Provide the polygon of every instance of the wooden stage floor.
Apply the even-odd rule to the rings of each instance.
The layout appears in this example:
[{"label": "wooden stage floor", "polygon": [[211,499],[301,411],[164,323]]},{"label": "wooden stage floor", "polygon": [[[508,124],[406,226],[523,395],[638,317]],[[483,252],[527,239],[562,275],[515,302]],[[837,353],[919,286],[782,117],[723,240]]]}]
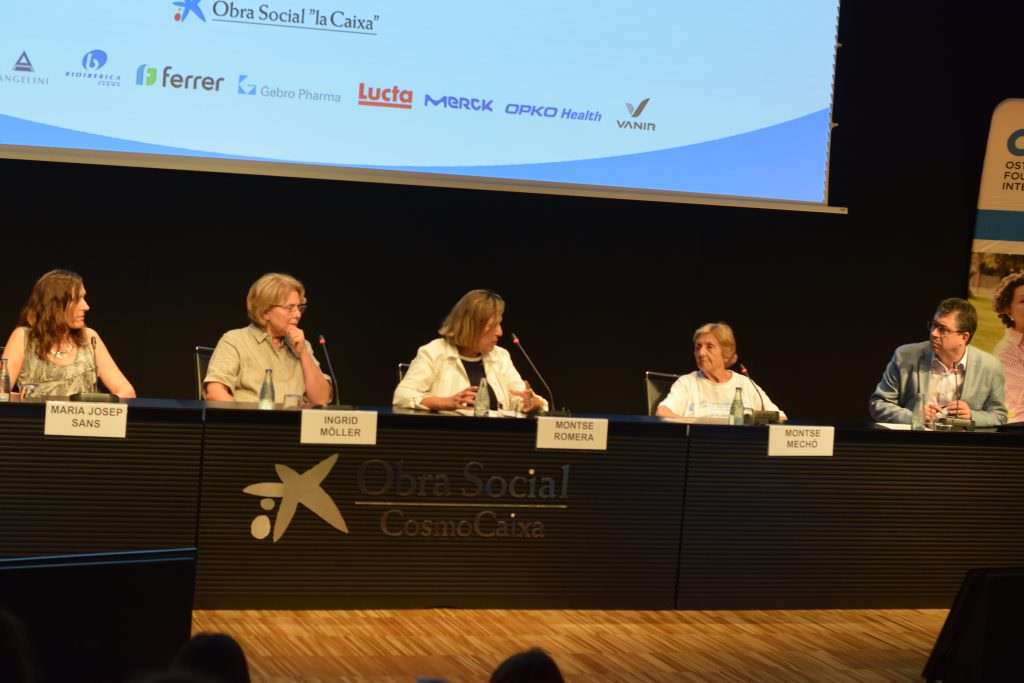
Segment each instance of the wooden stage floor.
[{"label": "wooden stage floor", "polygon": [[508,655],[535,645],[545,648],[557,661],[568,683],[714,681],[770,682],[921,681],[920,674],[945,618],[945,610],[676,611],[464,610],[273,611],[194,611],[193,630],[227,632],[239,640],[247,652],[254,683],[411,683],[422,677],[439,677],[452,683],[486,682],[493,668]]}]

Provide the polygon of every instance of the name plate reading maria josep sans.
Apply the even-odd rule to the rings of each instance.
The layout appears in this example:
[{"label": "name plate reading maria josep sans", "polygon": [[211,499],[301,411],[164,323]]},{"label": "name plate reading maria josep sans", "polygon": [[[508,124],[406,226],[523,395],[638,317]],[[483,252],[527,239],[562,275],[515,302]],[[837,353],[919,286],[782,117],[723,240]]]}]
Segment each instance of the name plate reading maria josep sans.
[{"label": "name plate reading maria josep sans", "polygon": [[552,449],[607,450],[608,420],[604,419],[549,417],[539,417],[537,421],[536,448]]},{"label": "name plate reading maria josep sans", "polygon": [[833,456],[835,428],[831,426],[806,426],[773,425],[769,427],[768,456]]},{"label": "name plate reading maria josep sans", "polygon": [[46,403],[44,427],[44,436],[67,436],[113,438],[125,439],[126,434],[128,406],[121,404],[82,402],[50,401]]},{"label": "name plate reading maria josep sans", "polygon": [[302,410],[300,437],[300,444],[337,444],[360,445],[376,445],[377,435],[377,413],[372,411],[310,410]]}]

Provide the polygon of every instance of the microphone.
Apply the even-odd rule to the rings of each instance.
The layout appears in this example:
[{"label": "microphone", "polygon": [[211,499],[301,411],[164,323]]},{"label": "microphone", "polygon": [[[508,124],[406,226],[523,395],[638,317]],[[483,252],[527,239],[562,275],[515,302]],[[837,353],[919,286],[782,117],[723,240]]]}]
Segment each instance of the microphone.
[{"label": "microphone", "polygon": [[321,334],[318,334],[318,341],[324,356],[332,382],[333,390],[333,398],[331,402],[332,405],[336,404],[340,407],[339,387],[331,359],[329,355],[325,337]]},{"label": "microphone", "polygon": [[100,402],[115,403],[120,401],[119,397],[113,394],[106,392],[100,392],[98,385],[99,380],[98,373],[98,363],[96,355],[97,339],[95,335],[91,335],[90,341],[92,352],[92,361],[94,372],[93,392],[79,392],[68,397],[69,401],[84,402]]},{"label": "microphone", "polygon": [[548,415],[557,416],[570,416],[571,412],[564,406],[561,410],[555,409],[556,404],[552,390],[526,351],[517,335],[513,332],[511,336],[514,345],[518,347],[526,359],[536,375],[544,386],[550,400],[549,405],[550,409],[547,412]]},{"label": "microphone", "polygon": [[759,398],[761,410],[753,410],[751,414],[751,424],[758,425],[775,424],[779,422],[780,416],[779,411],[764,411],[765,403],[764,397],[758,386],[750,377],[748,370],[742,363],[737,363],[738,367],[741,374],[748,379],[753,386]]},{"label": "microphone", "polygon": [[92,358],[94,369],[94,376],[93,391],[98,393],[98,365],[96,357],[96,353],[97,345],[96,336],[92,335],[90,338],[92,353]]}]

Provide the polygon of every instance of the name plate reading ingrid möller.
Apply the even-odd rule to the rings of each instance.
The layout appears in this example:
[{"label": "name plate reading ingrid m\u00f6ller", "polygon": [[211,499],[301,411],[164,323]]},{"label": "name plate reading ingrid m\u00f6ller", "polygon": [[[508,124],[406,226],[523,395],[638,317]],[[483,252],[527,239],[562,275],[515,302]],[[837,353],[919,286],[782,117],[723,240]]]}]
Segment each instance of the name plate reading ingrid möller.
[{"label": "name plate reading ingrid m\u00f6ller", "polygon": [[44,428],[44,436],[66,436],[116,438],[124,439],[126,434],[128,406],[123,404],[83,402],[49,401],[46,405]]},{"label": "name plate reading ingrid m\u00f6ller", "polygon": [[371,411],[311,410],[302,410],[300,437],[300,444],[337,444],[360,445],[376,445],[377,435],[377,412]]},{"label": "name plate reading ingrid m\u00f6ller", "polygon": [[559,417],[537,417],[536,448],[553,449],[597,450],[607,451],[608,419],[571,418]]},{"label": "name plate reading ingrid m\u00f6ller", "polygon": [[807,426],[769,425],[768,456],[833,456],[835,428],[831,426]]}]

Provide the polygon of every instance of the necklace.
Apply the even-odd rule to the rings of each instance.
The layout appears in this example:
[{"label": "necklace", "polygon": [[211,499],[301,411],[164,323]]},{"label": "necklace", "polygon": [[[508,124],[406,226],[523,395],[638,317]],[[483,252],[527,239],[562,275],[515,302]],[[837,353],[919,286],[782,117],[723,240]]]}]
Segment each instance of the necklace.
[{"label": "necklace", "polygon": [[73,349],[73,345],[69,343],[64,346],[63,348],[59,347],[55,350],[50,349],[49,354],[58,360],[62,360],[70,354]]}]

